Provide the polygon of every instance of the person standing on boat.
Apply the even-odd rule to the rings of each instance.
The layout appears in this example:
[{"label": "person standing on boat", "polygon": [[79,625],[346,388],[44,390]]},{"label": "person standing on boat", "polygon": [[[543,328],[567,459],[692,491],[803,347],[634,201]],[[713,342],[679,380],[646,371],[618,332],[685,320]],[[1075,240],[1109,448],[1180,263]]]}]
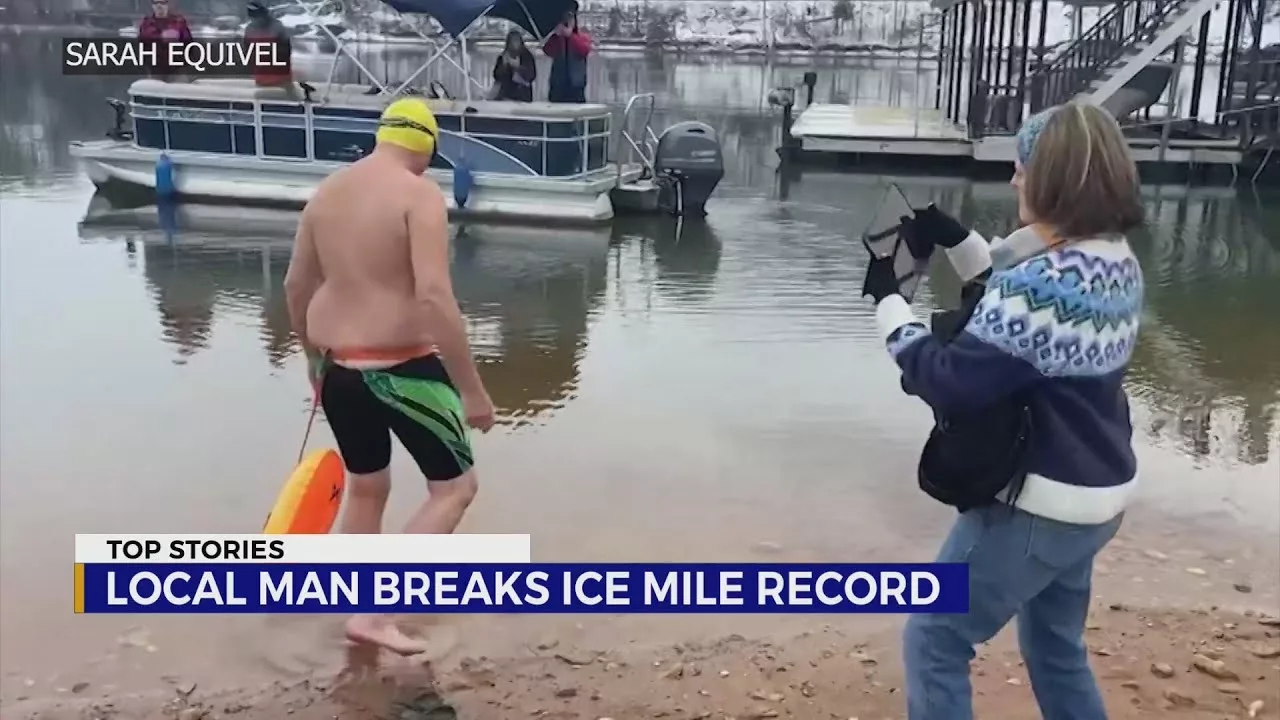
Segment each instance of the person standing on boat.
[{"label": "person standing on boat", "polygon": [[534,57],[527,48],[520,30],[511,30],[507,36],[504,51],[497,59],[493,71],[493,77],[497,91],[496,96],[492,99],[525,102],[533,102],[533,86],[537,73]]},{"label": "person standing on boat", "polygon": [[[171,42],[176,41],[186,42],[193,40],[193,35],[184,16],[173,11],[169,0],[153,0],[151,13],[142,19],[138,28],[138,38],[142,40]],[[152,68],[151,76],[160,79],[167,79],[172,76],[167,67]]]},{"label": "person standing on boat", "polygon": [[191,41],[194,37],[184,16],[173,11],[169,0],[154,0],[151,4],[152,10],[139,24],[138,33],[138,38],[144,40]]},{"label": "person standing on boat", "polygon": [[586,103],[585,90],[587,83],[587,59],[593,49],[591,36],[579,28],[577,13],[578,7],[576,1],[565,14],[561,22],[543,45],[543,52],[553,60],[550,71],[548,101],[554,103]]},{"label": "person standing on boat", "polygon": [[[252,0],[248,3],[246,12],[248,20],[243,37],[245,41],[271,41],[279,44],[284,55],[283,60],[288,64],[291,58],[291,39],[287,30],[281,22],[273,16],[268,8],[259,0]],[[286,69],[260,68],[254,70],[255,85],[262,87],[280,87],[286,90],[292,98],[297,99],[299,95],[298,89],[293,81],[291,64]]]},{"label": "person standing on boat", "polygon": [[[324,178],[301,214],[284,286],[293,329],[302,340],[310,374],[348,474],[341,532],[355,534],[379,534],[391,485],[389,468],[394,433],[425,477],[428,498],[406,523],[404,533],[453,533],[478,488],[468,427],[486,432],[494,425],[494,408],[471,355],[466,328],[451,285],[447,207],[440,189],[426,172],[435,149],[439,126],[425,99],[407,96],[392,103],[382,112],[372,153]],[[427,651],[427,642],[406,636],[388,615],[355,615],[346,623],[346,637],[407,656]]]}]

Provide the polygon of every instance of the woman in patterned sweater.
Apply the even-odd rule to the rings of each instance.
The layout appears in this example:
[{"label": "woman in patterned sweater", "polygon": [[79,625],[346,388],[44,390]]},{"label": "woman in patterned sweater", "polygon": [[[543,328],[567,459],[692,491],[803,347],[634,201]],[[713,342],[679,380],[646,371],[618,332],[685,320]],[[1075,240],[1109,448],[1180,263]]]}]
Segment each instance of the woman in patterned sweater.
[{"label": "woman in patterned sweater", "polygon": [[970,720],[973,716],[969,666],[976,645],[987,641],[1016,616],[1020,646],[1043,717],[1047,720],[1104,720],[1106,715],[1083,641],[1094,557],[1116,534],[1137,481],[1129,408],[1122,384],[1138,332],[1143,296],[1142,272],[1125,236],[1144,221],[1136,169],[1116,120],[1097,106],[1067,104],[1030,118],[1018,135],[1014,184],[1024,227],[1000,243],[996,268],[985,240],[931,206],[909,221],[916,237],[941,245],[963,278],[986,285],[962,330],[950,338],[935,337],[898,293],[891,268],[869,268],[866,291],[877,303],[877,324],[902,374],[903,389],[927,402],[939,417],[963,415],[1015,400],[1029,409],[1032,430],[1017,480],[987,504],[961,512],[937,560],[969,564],[971,609],[965,615],[912,615],[903,634],[909,720]]}]

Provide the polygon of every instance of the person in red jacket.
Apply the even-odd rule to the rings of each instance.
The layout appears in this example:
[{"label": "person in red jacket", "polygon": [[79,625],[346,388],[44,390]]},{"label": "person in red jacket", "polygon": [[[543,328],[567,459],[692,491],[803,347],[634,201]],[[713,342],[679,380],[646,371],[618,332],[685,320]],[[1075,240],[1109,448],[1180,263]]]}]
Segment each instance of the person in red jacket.
[{"label": "person in red jacket", "polygon": [[[138,38],[143,40],[160,41],[191,41],[193,36],[186,19],[180,14],[173,11],[169,0],[153,0],[151,13],[142,19],[138,28]],[[166,79],[172,75],[166,66],[152,68],[151,75],[159,79]]]},{"label": "person in red jacket", "polygon": [[575,2],[543,46],[544,53],[553,59],[550,71],[548,101],[555,103],[586,103],[585,90],[587,82],[587,59],[592,49],[592,38],[578,27],[577,6]]},{"label": "person in red jacket", "polygon": [[170,0],[153,0],[151,13],[142,19],[138,28],[138,38],[145,40],[187,41],[194,39],[186,19],[180,14],[172,11]]},{"label": "person in red jacket", "polygon": [[[273,16],[268,8],[259,0],[251,0],[247,6],[248,23],[245,29],[243,37],[245,41],[272,41],[280,44],[282,55],[281,59],[289,63],[291,59],[291,40],[287,30],[281,22]],[[298,95],[298,89],[293,80],[291,67],[283,69],[265,68],[256,69],[254,73],[255,84],[264,87],[281,87],[296,99]]]}]

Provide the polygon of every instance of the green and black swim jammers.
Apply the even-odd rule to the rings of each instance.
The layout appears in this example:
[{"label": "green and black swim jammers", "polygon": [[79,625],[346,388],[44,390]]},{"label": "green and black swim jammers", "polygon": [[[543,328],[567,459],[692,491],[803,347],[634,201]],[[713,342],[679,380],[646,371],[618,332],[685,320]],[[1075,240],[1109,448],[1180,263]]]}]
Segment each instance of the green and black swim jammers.
[{"label": "green and black swim jammers", "polygon": [[373,369],[354,369],[327,360],[321,385],[321,402],[348,472],[355,474],[373,473],[387,468],[391,458],[391,433],[399,439],[429,481],[453,480],[469,470],[474,462],[461,400],[438,355],[432,353],[385,368]]}]

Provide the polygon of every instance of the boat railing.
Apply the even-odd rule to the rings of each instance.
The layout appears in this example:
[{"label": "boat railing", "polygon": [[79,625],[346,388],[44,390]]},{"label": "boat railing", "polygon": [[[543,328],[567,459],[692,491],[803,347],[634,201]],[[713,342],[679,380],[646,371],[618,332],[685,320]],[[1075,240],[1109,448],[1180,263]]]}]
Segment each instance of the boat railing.
[{"label": "boat railing", "polygon": [[[627,102],[619,127],[620,152],[616,160],[619,179],[624,165],[637,161],[644,167],[648,177],[652,177],[654,173],[654,156],[658,139],[651,126],[656,102],[656,95],[650,92],[633,95]],[[642,113],[643,123],[638,132],[639,140],[631,133],[633,114],[637,110]]]},{"label": "boat railing", "polygon": [[[289,161],[350,162],[364,155],[371,147],[378,123],[379,104],[362,95],[346,94],[344,103],[320,104],[256,97],[257,89],[230,92],[225,86],[209,97],[189,98],[191,86],[174,87],[179,96],[166,96],[160,85],[132,93],[127,108],[134,124],[131,135],[137,146],[157,150],[195,152]],[[613,116],[606,107],[562,117],[537,115],[514,104],[499,103],[501,112],[487,112],[484,102],[456,102],[454,111],[437,113],[441,136],[452,138],[447,145],[463,155],[474,145],[477,158],[490,158],[486,165],[472,170],[573,180],[592,175],[608,168],[608,149],[613,136]],[[442,161],[452,168],[454,159],[441,155]]]}]

